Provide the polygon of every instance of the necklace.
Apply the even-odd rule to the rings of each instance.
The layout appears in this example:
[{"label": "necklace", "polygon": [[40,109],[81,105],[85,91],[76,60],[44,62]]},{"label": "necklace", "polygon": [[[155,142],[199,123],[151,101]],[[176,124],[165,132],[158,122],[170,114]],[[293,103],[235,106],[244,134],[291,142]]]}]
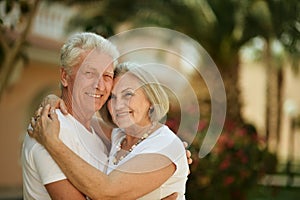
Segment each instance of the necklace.
[{"label": "necklace", "polygon": [[113,164],[116,165],[122,160],[131,152],[133,151],[135,147],[147,138],[148,138],[154,128],[156,124],[157,123],[152,123],[152,125],[147,132],[143,134],[141,138],[133,145],[131,147],[127,152],[126,150],[126,153],[118,158],[117,157],[117,156],[122,149],[122,142],[123,144],[126,138],[126,136],[122,139],[117,147],[117,150],[115,154],[114,153]]}]

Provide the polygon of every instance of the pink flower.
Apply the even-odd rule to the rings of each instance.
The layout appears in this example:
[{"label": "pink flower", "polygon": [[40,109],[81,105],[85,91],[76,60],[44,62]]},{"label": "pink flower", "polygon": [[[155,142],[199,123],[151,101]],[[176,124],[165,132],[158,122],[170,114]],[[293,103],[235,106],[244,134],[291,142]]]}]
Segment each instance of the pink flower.
[{"label": "pink flower", "polygon": [[245,129],[240,129],[236,131],[236,135],[240,137],[242,137],[246,135],[247,133]]},{"label": "pink flower", "polygon": [[204,130],[207,126],[207,122],[205,121],[200,121],[198,125],[198,131],[200,132]]},{"label": "pink flower", "polygon": [[233,148],[234,146],[234,140],[233,140],[229,138],[227,140],[227,147],[229,148]]}]

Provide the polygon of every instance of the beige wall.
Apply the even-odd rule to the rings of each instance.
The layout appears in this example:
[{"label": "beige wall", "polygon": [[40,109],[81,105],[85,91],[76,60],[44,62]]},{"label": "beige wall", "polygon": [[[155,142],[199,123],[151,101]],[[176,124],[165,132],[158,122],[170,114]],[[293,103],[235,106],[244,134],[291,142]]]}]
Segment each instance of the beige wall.
[{"label": "beige wall", "polygon": [[59,71],[56,66],[37,62],[33,62],[31,61],[29,66],[25,67],[25,68],[19,81],[8,89],[2,98],[0,102],[0,161],[1,165],[0,176],[0,187],[14,186],[21,186],[22,182],[20,158],[20,150],[22,138],[27,126],[29,120],[30,112],[33,108],[32,104],[35,97],[37,95],[42,91],[48,88],[52,88],[52,89],[58,85],[59,75]]},{"label": "beige wall", "polygon": [[[265,67],[260,63],[250,63],[244,62],[241,67],[241,77],[240,81],[241,85],[242,99],[244,105],[242,113],[246,120],[251,123],[255,124],[260,134],[264,136],[265,124],[265,115],[266,93],[266,85],[267,77],[265,71]],[[287,160],[288,152],[288,148],[293,144],[295,148],[294,152],[298,152],[300,151],[300,127],[296,131],[294,141],[290,141],[290,118],[289,114],[285,111],[285,107],[283,106],[282,120],[281,139],[279,143],[279,148],[277,149],[279,158],[281,163],[283,163]],[[297,75],[287,64],[284,71],[284,103],[288,100],[292,100],[298,108],[298,113],[300,110],[300,71]],[[300,159],[300,154],[294,153],[294,157],[299,163]],[[274,141],[276,138],[269,138]]]}]

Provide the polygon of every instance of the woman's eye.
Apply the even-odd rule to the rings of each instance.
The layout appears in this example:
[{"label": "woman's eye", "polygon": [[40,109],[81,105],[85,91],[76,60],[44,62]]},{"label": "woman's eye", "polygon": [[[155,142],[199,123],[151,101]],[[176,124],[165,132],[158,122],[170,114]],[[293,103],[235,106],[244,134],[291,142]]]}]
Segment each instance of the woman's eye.
[{"label": "woman's eye", "polygon": [[105,80],[113,80],[113,77],[110,75],[104,75]]},{"label": "woman's eye", "polygon": [[133,93],[131,92],[127,92],[123,95],[126,97],[130,97],[133,96]]},{"label": "woman's eye", "polygon": [[112,94],[109,96],[109,100],[112,99],[116,99],[116,96]]}]

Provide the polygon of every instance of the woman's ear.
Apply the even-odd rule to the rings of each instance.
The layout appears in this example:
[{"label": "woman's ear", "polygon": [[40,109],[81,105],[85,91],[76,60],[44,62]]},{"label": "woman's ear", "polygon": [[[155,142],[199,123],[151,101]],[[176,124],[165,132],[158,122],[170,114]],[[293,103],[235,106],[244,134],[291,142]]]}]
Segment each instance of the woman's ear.
[{"label": "woman's ear", "polygon": [[61,84],[63,87],[67,87],[68,85],[68,80],[67,82],[68,76],[68,75],[65,69],[64,68],[60,68],[61,80],[60,79],[61,83]]}]

